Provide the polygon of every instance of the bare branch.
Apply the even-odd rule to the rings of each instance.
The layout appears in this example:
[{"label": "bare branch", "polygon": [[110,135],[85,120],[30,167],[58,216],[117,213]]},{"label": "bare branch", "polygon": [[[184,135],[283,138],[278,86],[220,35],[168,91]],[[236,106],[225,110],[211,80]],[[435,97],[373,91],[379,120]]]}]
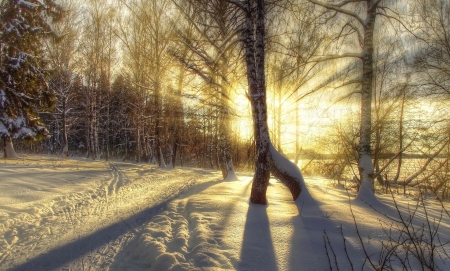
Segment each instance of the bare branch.
[{"label": "bare branch", "polygon": [[[365,21],[357,14],[356,13],[346,9],[342,8],[339,6],[330,4],[324,3],[318,1],[312,0],[307,0],[312,3],[323,7],[349,16],[354,18],[363,26],[365,25]],[[354,2],[352,1],[344,1],[342,5],[341,6],[342,6],[351,2]]]}]

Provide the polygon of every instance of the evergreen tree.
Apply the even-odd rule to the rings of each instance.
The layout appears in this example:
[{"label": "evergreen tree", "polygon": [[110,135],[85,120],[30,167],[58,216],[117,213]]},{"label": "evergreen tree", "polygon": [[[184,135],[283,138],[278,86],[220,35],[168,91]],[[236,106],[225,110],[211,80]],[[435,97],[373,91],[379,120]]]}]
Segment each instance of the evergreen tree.
[{"label": "evergreen tree", "polygon": [[2,0],[0,4],[0,131],[0,137],[5,140],[5,147],[12,138],[39,139],[46,135],[48,131],[43,125],[38,115],[39,112],[49,110],[54,104],[55,100],[54,93],[48,88],[47,79],[50,70],[45,55],[43,40],[55,35],[50,24],[62,17],[63,12],[61,7],[52,0],[45,0],[41,1],[35,0]]}]

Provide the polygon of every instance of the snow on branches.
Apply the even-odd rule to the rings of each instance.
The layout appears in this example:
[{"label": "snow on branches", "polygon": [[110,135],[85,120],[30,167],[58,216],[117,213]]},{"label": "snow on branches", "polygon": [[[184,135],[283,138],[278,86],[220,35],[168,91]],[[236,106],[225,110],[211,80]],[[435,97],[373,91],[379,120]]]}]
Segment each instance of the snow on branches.
[{"label": "snow on branches", "polygon": [[0,137],[25,138],[33,139],[38,136],[45,135],[47,131],[39,120],[38,113],[47,110],[54,105],[54,96],[46,81],[49,69],[45,56],[42,43],[44,39],[50,38],[55,36],[50,23],[60,18],[63,12],[61,8],[51,0],[43,2],[35,0],[5,0],[0,5],[0,133]]}]

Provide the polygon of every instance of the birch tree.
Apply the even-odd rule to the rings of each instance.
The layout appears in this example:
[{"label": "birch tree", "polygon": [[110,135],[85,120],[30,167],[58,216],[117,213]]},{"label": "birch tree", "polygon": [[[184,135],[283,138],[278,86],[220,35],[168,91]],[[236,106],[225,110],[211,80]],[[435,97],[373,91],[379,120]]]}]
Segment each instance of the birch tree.
[{"label": "birch tree", "polygon": [[256,147],[255,171],[251,191],[250,202],[258,204],[267,204],[266,192],[271,173],[289,188],[294,200],[298,198],[302,189],[305,196],[309,195],[305,186],[303,178],[298,168],[290,161],[279,153],[272,144],[270,139],[267,118],[267,99],[265,67],[266,27],[266,23],[269,5],[265,0],[248,0],[242,1],[226,0],[242,10],[242,28],[240,40],[242,44],[247,75],[248,89],[247,95],[252,107],[253,128]]},{"label": "birch tree", "polygon": [[372,160],[371,145],[372,123],[372,105],[374,78],[374,33],[382,31],[377,26],[377,21],[380,16],[391,17],[389,13],[392,10],[387,6],[389,1],[385,0],[362,0],[326,1],[307,0],[308,1],[329,11],[331,17],[336,17],[337,14],[348,19],[339,32],[341,37],[345,38],[350,37],[356,37],[356,42],[361,49],[356,52],[347,52],[339,55],[325,56],[317,60],[322,61],[343,58],[354,58],[361,62],[361,78],[350,83],[355,84],[359,84],[360,104],[359,155],[358,166],[361,184],[359,190],[357,198],[365,199],[374,198],[373,194],[374,180],[374,168]]}]

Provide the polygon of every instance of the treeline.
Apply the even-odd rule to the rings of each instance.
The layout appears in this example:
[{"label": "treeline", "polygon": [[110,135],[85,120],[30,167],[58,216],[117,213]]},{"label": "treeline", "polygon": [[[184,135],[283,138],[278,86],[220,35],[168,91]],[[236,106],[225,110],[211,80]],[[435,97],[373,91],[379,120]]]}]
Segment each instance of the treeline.
[{"label": "treeline", "polygon": [[[246,17],[245,6],[257,8],[257,1],[150,0],[88,1],[61,0],[65,18],[51,25],[57,35],[44,43],[44,51],[52,69],[48,82],[57,102],[50,113],[41,111],[40,116],[46,124],[50,137],[40,143],[15,141],[16,147],[26,146],[34,151],[82,155],[94,159],[127,159],[139,162],[221,168],[223,172],[232,171],[234,166],[253,169],[256,149],[251,135],[244,139],[242,129],[254,130],[250,121],[246,128],[239,124],[252,113],[244,105],[246,99],[256,99],[247,90],[249,75],[243,60],[246,56],[242,42],[246,37],[242,31]],[[311,161],[322,154],[333,155],[333,160],[317,170],[339,179],[349,179],[348,171],[361,183],[363,179],[384,186],[391,184],[414,186],[432,181],[434,191],[448,191],[448,177],[450,148],[448,102],[450,65],[449,4],[446,0],[382,1],[342,1],[280,0],[264,2],[265,26],[264,45],[268,114],[271,142],[280,151],[294,154],[295,163],[306,152]],[[403,160],[414,155],[422,157],[413,172],[405,171]],[[360,162],[370,157],[374,165]],[[306,166],[315,164],[307,161]]]}]

